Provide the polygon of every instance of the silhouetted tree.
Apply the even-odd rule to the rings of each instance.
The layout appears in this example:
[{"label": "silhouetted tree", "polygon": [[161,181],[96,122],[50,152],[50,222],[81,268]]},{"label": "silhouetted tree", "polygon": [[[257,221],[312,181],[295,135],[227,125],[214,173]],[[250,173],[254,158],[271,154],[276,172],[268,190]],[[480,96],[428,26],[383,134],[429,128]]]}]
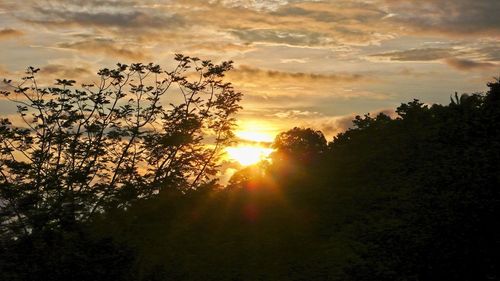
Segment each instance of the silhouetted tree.
[{"label": "silhouetted tree", "polygon": [[273,161],[283,161],[282,157],[291,158],[287,160],[307,161],[310,161],[326,150],[327,146],[326,140],[322,132],[307,128],[300,128],[296,127],[288,131],[278,134],[274,140],[273,147],[277,151],[272,154]]},{"label": "silhouetted tree", "polygon": [[[0,199],[1,211],[0,232],[18,235],[27,234],[41,229],[72,225],[75,221],[86,221],[94,214],[108,208],[125,207],[134,200],[161,192],[163,188],[193,189],[213,181],[217,168],[217,160],[224,146],[231,140],[234,123],[233,115],[239,110],[240,93],[235,92],[231,84],[223,81],[224,73],[232,68],[232,62],[224,62],[219,65],[182,55],[176,55],[177,67],[171,71],[162,70],[159,65],[138,63],[130,65],[118,64],[115,69],[103,69],[98,72],[99,82],[77,88],[75,80],[58,79],[54,86],[41,86],[36,76],[39,69],[29,67],[21,82],[3,81],[13,90],[1,92],[5,98],[16,104],[21,122],[4,119],[0,120]],[[206,137],[213,139],[211,146]]]}]

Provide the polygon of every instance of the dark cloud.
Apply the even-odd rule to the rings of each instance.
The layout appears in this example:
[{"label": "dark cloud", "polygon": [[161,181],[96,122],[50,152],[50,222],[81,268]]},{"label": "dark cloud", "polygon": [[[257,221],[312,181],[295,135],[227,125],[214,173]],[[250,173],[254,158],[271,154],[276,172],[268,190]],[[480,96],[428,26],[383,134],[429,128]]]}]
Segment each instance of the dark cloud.
[{"label": "dark cloud", "polygon": [[[500,50],[495,46],[489,46],[487,47],[474,49],[460,50],[449,48],[432,48],[414,49],[370,55],[373,57],[384,57],[388,58],[392,61],[443,61],[448,65],[454,68],[462,71],[483,70],[489,70],[499,66],[499,65],[492,62],[498,61],[500,56]],[[480,58],[478,59],[469,59],[472,57]]]},{"label": "dark cloud", "polygon": [[13,38],[18,37],[23,35],[25,34],[21,31],[16,29],[8,28],[3,28],[5,29],[0,29],[0,40]]},{"label": "dark cloud", "polygon": [[294,81],[297,83],[306,82],[306,83],[313,82],[318,82],[322,81],[327,82],[356,82],[362,80],[371,80],[372,78],[359,74],[321,74],[297,72],[288,72],[272,70],[267,70],[243,65],[230,73],[231,77],[238,79],[242,79],[250,81],[255,80],[260,80],[271,79],[283,81],[289,80]]},{"label": "dark cloud", "polygon": [[417,31],[430,32],[434,33],[438,32],[453,35],[464,35],[466,34],[475,35],[479,34],[491,36],[496,36],[500,35],[500,1],[496,0],[410,0],[406,1],[392,0],[384,0],[393,16],[390,18]]},{"label": "dark cloud", "polygon": [[466,59],[450,58],[449,58],[444,61],[448,64],[448,65],[458,70],[464,71],[479,70],[488,70],[496,68],[500,68],[500,65],[488,62],[479,62],[471,60]]},{"label": "dark cloud", "polygon": [[59,26],[76,25],[88,27],[91,26],[99,27],[136,29],[145,28],[168,28],[170,29],[184,26],[185,22],[182,16],[174,13],[161,12],[150,8],[137,7],[138,3],[129,1],[117,2],[119,1],[72,1],[60,1],[56,2],[51,5],[35,5],[32,14],[22,18],[27,22],[45,25],[54,25]]},{"label": "dark cloud", "polygon": [[456,51],[450,48],[425,48],[421,49],[413,49],[401,51],[397,51],[371,55],[373,57],[385,57],[389,59],[395,61],[432,61],[450,57],[457,53]]},{"label": "dark cloud", "polygon": [[282,6],[280,9],[270,14],[274,16],[289,16],[305,18],[319,22],[334,23],[341,24],[360,23],[369,22],[374,19],[378,20],[387,15],[387,12],[367,3],[357,3],[353,1],[337,1],[328,3],[324,2],[314,2]]},{"label": "dark cloud", "polygon": [[55,11],[46,11],[46,14],[52,18],[44,23],[65,24],[75,24],[89,26],[116,27],[127,28],[141,28],[148,27],[165,28],[174,26],[177,27],[184,24],[184,22],[181,17],[176,15],[168,17],[156,16],[137,11],[128,13],[113,13],[101,12],[97,13],[79,12]]}]

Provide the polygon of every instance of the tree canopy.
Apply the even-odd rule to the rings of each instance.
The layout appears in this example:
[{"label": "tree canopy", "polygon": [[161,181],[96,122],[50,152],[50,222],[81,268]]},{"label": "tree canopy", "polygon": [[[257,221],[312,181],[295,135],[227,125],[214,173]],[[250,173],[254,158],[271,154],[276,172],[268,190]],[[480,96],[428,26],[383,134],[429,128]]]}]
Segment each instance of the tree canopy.
[{"label": "tree canopy", "polygon": [[[288,131],[278,134],[274,140],[273,147],[276,151],[272,157],[275,162],[292,160],[301,161],[308,161],[322,153],[324,153],[327,147],[327,142],[322,132],[307,128],[300,128],[296,127]],[[293,158],[286,160],[280,158],[286,156]]]}]

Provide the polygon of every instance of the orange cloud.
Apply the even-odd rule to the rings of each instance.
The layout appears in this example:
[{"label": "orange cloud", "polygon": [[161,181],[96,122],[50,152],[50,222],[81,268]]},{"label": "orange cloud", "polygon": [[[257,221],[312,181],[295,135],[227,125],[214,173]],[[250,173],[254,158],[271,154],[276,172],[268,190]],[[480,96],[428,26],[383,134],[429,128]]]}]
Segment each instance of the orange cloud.
[{"label": "orange cloud", "polygon": [[5,29],[0,29],[0,40],[8,39],[13,38],[19,37],[24,35],[24,32],[21,31],[16,29],[8,28],[3,28]]},{"label": "orange cloud", "polygon": [[321,74],[297,72],[287,72],[281,71],[260,69],[245,65],[241,65],[240,67],[229,74],[231,78],[238,80],[251,80],[255,81],[262,80],[275,80],[285,82],[283,83],[294,81],[309,83],[322,83],[320,82],[337,83],[346,82],[348,83],[357,82],[361,80],[372,80],[375,78],[357,74],[344,73],[336,74]]},{"label": "orange cloud", "polygon": [[148,57],[148,53],[145,53],[144,49],[139,50],[137,47],[132,47],[120,46],[119,43],[111,39],[94,38],[91,39],[73,42],[67,43],[61,43],[57,46],[61,48],[73,49],[93,53],[103,53],[107,55],[136,60],[142,60]]}]

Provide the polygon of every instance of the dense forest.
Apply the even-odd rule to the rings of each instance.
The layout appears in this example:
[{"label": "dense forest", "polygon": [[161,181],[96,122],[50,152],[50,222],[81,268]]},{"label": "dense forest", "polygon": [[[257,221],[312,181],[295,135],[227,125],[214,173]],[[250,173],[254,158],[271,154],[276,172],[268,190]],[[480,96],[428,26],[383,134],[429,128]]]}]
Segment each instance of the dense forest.
[{"label": "dense forest", "polygon": [[[136,113],[125,106],[115,110],[105,111],[119,95],[83,96],[102,109],[93,126],[83,124],[94,133],[86,135],[59,135],[59,141],[54,140],[58,162],[44,161],[43,151],[34,152],[41,166],[27,167],[27,162],[10,160],[8,145],[2,146],[2,177],[0,192],[2,232],[0,238],[0,280],[362,280],[500,280],[500,238],[496,227],[500,213],[500,80],[491,82],[487,93],[453,95],[448,105],[428,105],[417,100],[402,104],[396,110],[397,118],[385,114],[357,116],[351,128],[327,141],[320,131],[309,128],[295,128],[279,134],[274,141],[271,159],[239,170],[224,189],[216,183],[213,161],[217,151],[205,151],[198,133],[209,128],[224,134],[215,141],[222,145],[229,140],[233,113],[237,112],[240,96],[221,80],[231,64],[215,65],[203,61],[200,84],[191,83],[178,73],[156,83],[178,83],[191,92],[183,96],[192,98],[165,112],[155,104],[162,89],[133,85],[134,94],[152,97],[143,112]],[[61,109],[71,103],[81,104],[83,92],[76,96],[67,90],[75,81],[61,80],[58,87],[45,93],[65,98],[41,105],[51,118],[65,122],[44,123],[34,131],[66,132],[64,128],[75,128],[88,114],[78,115],[78,109],[67,109],[74,117],[60,115]],[[78,158],[84,167],[79,170],[63,170],[71,163],[60,160],[86,150],[88,143],[97,143],[97,131],[108,135],[108,146],[118,139],[134,146],[132,139],[141,139],[142,154],[128,151],[113,158],[92,146],[89,160]],[[136,65],[100,73],[116,89],[131,75],[162,72],[154,66]],[[3,120],[0,129],[0,137],[3,142],[17,142],[26,146],[35,142],[28,133]],[[176,128],[159,135],[143,131],[150,115],[158,114],[165,129]],[[203,103],[197,98],[198,90],[210,86],[218,93],[211,102]],[[149,165],[161,168],[142,174],[134,165],[140,155]],[[163,161],[177,166],[172,174],[161,174]],[[114,170],[103,164],[92,166],[101,158],[112,163],[124,163]],[[88,174],[100,173],[97,169],[107,170],[97,176],[107,184],[98,185]],[[177,57],[181,68],[197,61],[185,57]],[[63,148],[77,138],[88,138],[83,142]],[[79,183],[90,192],[76,193]],[[115,120],[108,131],[103,128],[108,120]],[[18,93],[32,89],[21,87]],[[107,93],[104,86],[99,93]],[[163,159],[167,155],[181,155]],[[144,127],[136,126],[144,121]]]}]

